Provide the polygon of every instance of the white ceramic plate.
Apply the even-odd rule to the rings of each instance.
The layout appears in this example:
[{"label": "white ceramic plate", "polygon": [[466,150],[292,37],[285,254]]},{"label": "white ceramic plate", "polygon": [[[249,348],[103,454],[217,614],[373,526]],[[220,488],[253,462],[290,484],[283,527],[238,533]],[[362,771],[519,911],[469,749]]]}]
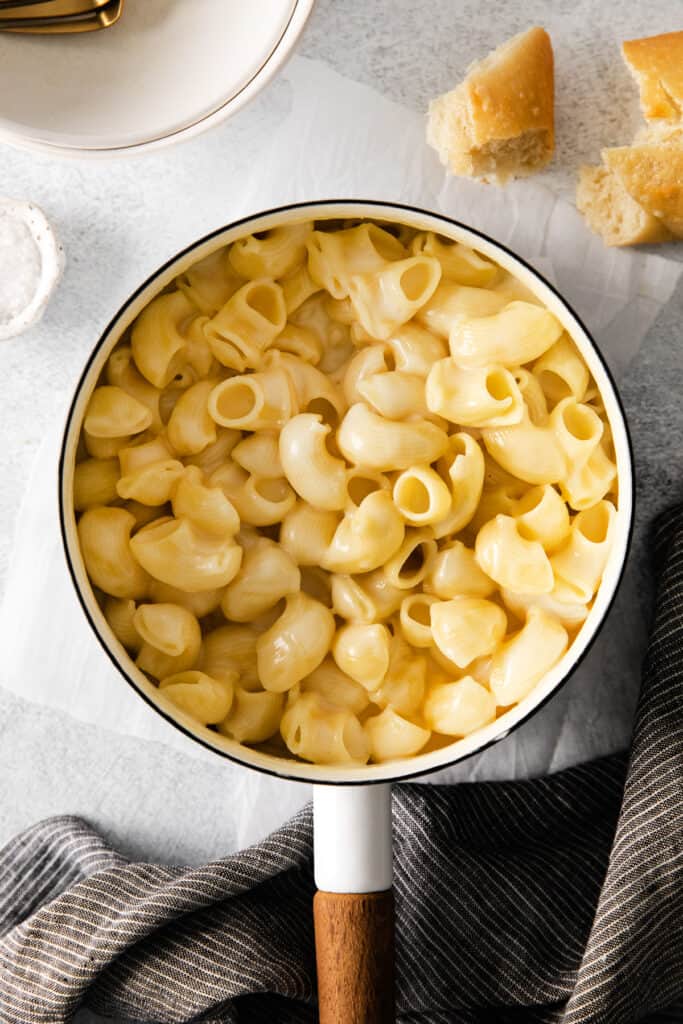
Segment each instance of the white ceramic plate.
[{"label": "white ceramic plate", "polygon": [[266,84],[291,53],[313,5],[313,0],[127,0],[122,18],[115,26],[103,31],[61,36],[33,36],[0,33],[0,139],[15,145],[71,156],[95,156],[146,150],[199,133],[238,110]]}]

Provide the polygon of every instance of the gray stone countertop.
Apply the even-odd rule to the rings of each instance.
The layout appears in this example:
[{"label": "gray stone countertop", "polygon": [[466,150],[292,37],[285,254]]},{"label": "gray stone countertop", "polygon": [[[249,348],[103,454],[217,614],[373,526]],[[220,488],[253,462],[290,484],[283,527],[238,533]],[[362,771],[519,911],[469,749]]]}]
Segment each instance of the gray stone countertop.
[{"label": "gray stone countertop", "polygon": [[[43,206],[56,222],[68,250],[68,271],[41,327],[0,347],[0,377],[4,387],[0,408],[0,583],[7,565],[12,526],[35,451],[57,408],[72,389],[94,338],[132,288],[168,254],[207,229],[207,206],[197,214],[159,204],[159,195],[175,191],[183,208],[193,196],[220,189],[219,169],[246,120],[263,116],[263,97],[226,124],[192,142],[148,158],[107,163],[60,162],[0,147],[0,193],[29,197]],[[84,815],[130,857],[194,863],[222,854],[230,845],[229,799],[220,761],[193,760],[167,747],[126,738],[27,703],[0,690],[0,843],[43,816],[68,812]],[[617,59],[621,2],[500,0],[484,5],[472,0],[319,0],[299,46],[299,53],[325,61],[347,76],[363,82],[416,109],[423,109],[430,97],[453,85],[470,59],[533,22],[545,24],[568,51],[590,48],[606,66]],[[641,529],[663,507],[681,496],[683,480],[681,389],[683,378],[683,287],[679,289],[652,328],[621,389],[635,443]],[[643,33],[678,28],[676,0],[652,0],[643,14]],[[643,545],[634,555],[647,565]]]}]

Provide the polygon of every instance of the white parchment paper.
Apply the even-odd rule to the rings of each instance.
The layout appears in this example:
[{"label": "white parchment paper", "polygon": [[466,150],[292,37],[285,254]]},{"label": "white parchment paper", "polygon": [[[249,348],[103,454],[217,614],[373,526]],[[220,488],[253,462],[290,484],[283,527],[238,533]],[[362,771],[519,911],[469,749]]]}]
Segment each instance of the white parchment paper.
[{"label": "white parchment paper", "polygon": [[[500,189],[446,176],[435,155],[424,143],[424,117],[334,73],[323,64],[296,58],[284,72],[289,84],[278,128],[270,137],[247,135],[240,165],[252,167],[248,176],[221,182],[232,196],[231,215],[235,217],[288,202],[332,198],[356,198],[398,201],[442,212],[482,230],[511,247],[552,279],[593,333],[618,380],[637,351],[648,328],[671,294],[683,267],[663,256],[605,249],[570,204],[545,186],[528,181]],[[0,622],[3,685],[27,699],[65,711],[79,719],[147,740],[167,743],[192,756],[216,758],[172,728],[143,703],[122,680],[90,633],[67,576],[57,525],[57,454],[62,424],[57,424],[39,452],[20,515]],[[628,572],[608,621],[592,651],[566,687],[528,725],[488,751],[431,779],[516,778],[555,769],[623,747],[628,740],[644,641],[644,616]],[[273,780],[237,766],[225,764],[242,843],[283,820],[308,797],[307,787]]]}]

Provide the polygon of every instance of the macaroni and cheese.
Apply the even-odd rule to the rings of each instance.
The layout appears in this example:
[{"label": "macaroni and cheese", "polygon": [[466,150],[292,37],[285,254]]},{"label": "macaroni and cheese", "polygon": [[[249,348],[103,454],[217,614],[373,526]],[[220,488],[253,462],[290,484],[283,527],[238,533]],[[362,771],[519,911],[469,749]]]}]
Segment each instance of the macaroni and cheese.
[{"label": "macaroni and cheese", "polygon": [[617,473],[608,420],[587,366],[561,323],[508,272],[464,245],[398,224],[324,221],[294,223],[240,239],[191,267],[144,309],[112,354],[84,416],[73,491],[83,560],[110,629],[131,658],[180,712],[238,742],[322,764],[360,764],[409,757],[456,741],[491,722],[525,697],[562,657],[588,614],[609,555],[617,504]]}]

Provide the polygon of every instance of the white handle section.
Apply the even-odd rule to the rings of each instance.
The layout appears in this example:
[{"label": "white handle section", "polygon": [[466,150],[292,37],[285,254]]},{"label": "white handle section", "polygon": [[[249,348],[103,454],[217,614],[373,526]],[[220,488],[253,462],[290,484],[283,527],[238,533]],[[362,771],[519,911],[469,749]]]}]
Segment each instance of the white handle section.
[{"label": "white handle section", "polygon": [[386,891],[392,887],[391,785],[386,784],[366,786],[318,785],[313,788],[314,824],[314,870],[316,886],[321,891],[337,893],[366,893]]}]

